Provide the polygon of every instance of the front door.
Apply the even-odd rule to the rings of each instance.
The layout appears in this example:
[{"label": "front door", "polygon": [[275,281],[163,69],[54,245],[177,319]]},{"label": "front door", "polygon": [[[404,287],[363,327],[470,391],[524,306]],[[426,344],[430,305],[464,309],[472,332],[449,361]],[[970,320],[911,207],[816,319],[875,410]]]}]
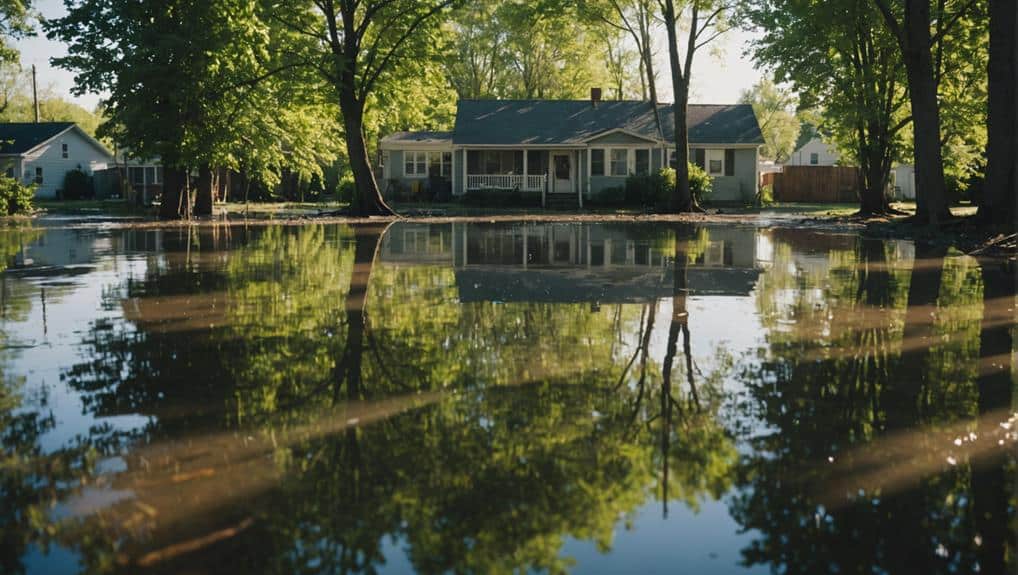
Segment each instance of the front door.
[{"label": "front door", "polygon": [[553,173],[553,184],[552,191],[555,193],[570,193],[573,191],[572,184],[572,176],[571,155],[568,153],[555,153],[552,155]]}]

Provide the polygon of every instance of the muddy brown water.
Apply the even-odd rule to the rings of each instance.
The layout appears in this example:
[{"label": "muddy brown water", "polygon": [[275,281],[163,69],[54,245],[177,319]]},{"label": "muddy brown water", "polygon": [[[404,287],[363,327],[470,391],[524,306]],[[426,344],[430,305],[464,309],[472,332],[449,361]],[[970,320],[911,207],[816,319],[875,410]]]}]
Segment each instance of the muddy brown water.
[{"label": "muddy brown water", "polygon": [[1016,272],[1007,261],[974,258],[943,245],[863,238],[854,231],[714,222],[462,221],[174,226],[123,226],[43,218],[32,225],[0,229],[4,270],[0,276],[0,423],[3,435],[0,573],[407,573],[412,572],[1003,573],[1016,571]]}]

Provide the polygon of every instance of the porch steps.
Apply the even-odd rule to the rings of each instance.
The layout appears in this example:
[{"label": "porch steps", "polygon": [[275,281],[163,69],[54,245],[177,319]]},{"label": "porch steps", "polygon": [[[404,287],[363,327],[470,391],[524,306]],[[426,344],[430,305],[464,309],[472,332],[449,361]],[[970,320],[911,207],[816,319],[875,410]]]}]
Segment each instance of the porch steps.
[{"label": "porch steps", "polygon": [[548,194],[545,198],[545,209],[552,210],[578,210],[579,208],[578,197],[574,194]]}]

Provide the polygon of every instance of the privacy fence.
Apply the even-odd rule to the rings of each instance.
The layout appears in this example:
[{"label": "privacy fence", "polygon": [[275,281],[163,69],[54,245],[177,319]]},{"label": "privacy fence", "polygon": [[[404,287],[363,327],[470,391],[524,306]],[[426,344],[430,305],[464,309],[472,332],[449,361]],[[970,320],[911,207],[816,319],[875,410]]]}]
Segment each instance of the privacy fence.
[{"label": "privacy fence", "polygon": [[858,194],[862,187],[863,180],[861,170],[856,167],[826,166],[784,166],[782,172],[767,173],[763,174],[761,184],[772,186],[774,200],[780,202],[831,203],[853,203],[858,201]]}]

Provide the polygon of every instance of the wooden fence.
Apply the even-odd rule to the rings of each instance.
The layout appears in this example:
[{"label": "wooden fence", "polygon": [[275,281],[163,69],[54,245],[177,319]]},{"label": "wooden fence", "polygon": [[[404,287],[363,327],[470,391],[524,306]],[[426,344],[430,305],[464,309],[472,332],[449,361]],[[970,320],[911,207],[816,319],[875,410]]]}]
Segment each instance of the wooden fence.
[{"label": "wooden fence", "polygon": [[831,203],[853,203],[858,201],[858,195],[863,183],[861,170],[856,167],[824,166],[784,166],[782,172],[767,173],[763,174],[761,184],[772,186],[774,200],[780,202]]}]

